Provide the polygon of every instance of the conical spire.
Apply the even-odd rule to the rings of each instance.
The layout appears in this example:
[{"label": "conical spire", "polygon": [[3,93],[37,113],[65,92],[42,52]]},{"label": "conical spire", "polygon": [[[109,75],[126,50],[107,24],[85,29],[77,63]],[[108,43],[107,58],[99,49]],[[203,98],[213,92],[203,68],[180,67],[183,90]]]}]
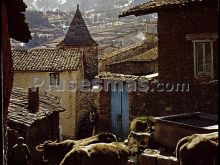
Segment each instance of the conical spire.
[{"label": "conical spire", "polygon": [[97,45],[97,44],[92,38],[87,27],[79,9],[79,5],[77,5],[77,9],[75,13],[74,17],[72,21],[65,37],[63,41],[64,46],[65,45],[72,46],[86,46]]}]

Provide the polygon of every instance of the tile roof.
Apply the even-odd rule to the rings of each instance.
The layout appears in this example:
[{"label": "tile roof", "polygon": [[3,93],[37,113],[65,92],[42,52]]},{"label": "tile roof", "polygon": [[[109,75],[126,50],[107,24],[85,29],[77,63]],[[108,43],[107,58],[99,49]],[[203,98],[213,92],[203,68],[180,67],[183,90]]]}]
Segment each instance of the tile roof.
[{"label": "tile roof", "polygon": [[152,46],[150,46],[145,42],[137,44],[136,44],[123,48],[120,49],[112,52],[112,53],[107,54],[103,56],[102,56],[101,60],[105,60],[105,65],[110,65],[118,63],[126,62],[131,61],[149,61],[156,60],[158,57],[157,48],[149,48]]},{"label": "tile roof", "polygon": [[158,76],[158,73],[151,74],[149,75],[141,76],[129,75],[119,74],[107,72],[101,72],[95,77],[98,79],[107,80],[122,81],[130,81],[145,80],[150,80],[152,81],[155,80],[155,82]]},{"label": "tile roof", "polygon": [[155,47],[140,54],[136,54],[136,55],[130,58],[125,59],[117,61],[111,63],[110,65],[115,64],[126,62],[137,62],[148,61],[152,61],[157,59],[158,57],[158,51],[157,47]]},{"label": "tile roof", "polygon": [[81,60],[83,53],[83,49],[34,49],[30,50],[12,50],[13,66],[13,70],[16,71],[59,71],[74,70],[78,70],[81,66]]},{"label": "tile roof", "polygon": [[73,19],[68,30],[66,35],[64,39],[60,44],[60,45],[75,46],[85,46],[98,45],[92,38],[87,27],[85,22],[83,18],[79,9],[79,7],[77,4],[77,9]]},{"label": "tile roof", "polygon": [[28,107],[28,91],[21,88],[13,88],[11,95],[10,100],[8,111],[8,121],[9,123],[13,123],[29,127],[35,122],[44,118],[50,115],[54,112],[61,112],[66,111],[61,107],[60,100],[57,96],[56,96],[46,93],[40,93],[39,98],[39,109],[37,113],[32,113],[28,112],[27,105]]},{"label": "tile roof", "polygon": [[125,11],[118,17],[123,17],[127,16],[132,15],[138,16],[153,13],[158,12],[158,11],[172,8],[179,7],[183,7],[187,5],[202,3],[206,1],[212,2],[211,1],[213,0],[151,0],[147,2],[137,6],[131,8],[126,11]]},{"label": "tile roof", "polygon": [[114,57],[115,56],[116,56],[121,53],[128,51],[132,49],[137,49],[135,48],[141,47],[145,44],[147,43],[136,43],[138,44],[134,44],[120,49],[107,54],[103,55],[101,59],[110,59]]}]

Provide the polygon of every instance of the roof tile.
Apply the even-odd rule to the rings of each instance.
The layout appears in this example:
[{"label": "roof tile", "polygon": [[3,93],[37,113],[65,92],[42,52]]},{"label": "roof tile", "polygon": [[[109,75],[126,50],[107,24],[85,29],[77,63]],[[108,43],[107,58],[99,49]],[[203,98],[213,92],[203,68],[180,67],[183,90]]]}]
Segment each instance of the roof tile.
[{"label": "roof tile", "polygon": [[13,66],[13,70],[16,71],[57,71],[74,70],[78,70],[78,69],[81,65],[81,60],[83,53],[83,49],[79,49],[78,48],[74,49],[42,49],[22,50],[12,50]]},{"label": "roof tile", "polygon": [[28,91],[21,88],[13,88],[11,95],[9,107],[8,112],[8,122],[10,123],[14,123],[24,125],[28,127],[30,127],[36,120],[40,120],[44,118],[49,115],[50,115],[54,112],[62,112],[65,110],[61,107],[60,100],[57,96],[56,96],[46,93],[40,93],[39,104],[39,109],[37,113],[30,113],[27,108],[28,104],[27,105],[28,95]]},{"label": "roof tile", "polygon": [[[131,8],[126,11],[125,11],[118,17],[123,17],[127,16],[132,15],[138,16],[153,13],[160,11],[158,10],[163,10],[168,8],[181,7],[187,5],[189,5],[195,3],[201,3],[205,1],[210,1],[208,0],[151,0],[147,2],[137,6]],[[211,1],[213,0],[209,0]]]},{"label": "roof tile", "polygon": [[142,80],[157,81],[158,73],[151,74],[149,75],[141,76],[129,75],[119,74],[108,72],[100,72],[96,77],[97,79],[106,80],[121,81],[133,81]]}]

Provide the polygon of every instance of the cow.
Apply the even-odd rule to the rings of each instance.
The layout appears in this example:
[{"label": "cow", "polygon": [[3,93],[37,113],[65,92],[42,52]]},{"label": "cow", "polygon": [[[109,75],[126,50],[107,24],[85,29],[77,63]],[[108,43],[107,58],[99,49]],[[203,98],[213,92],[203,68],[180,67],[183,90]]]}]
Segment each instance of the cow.
[{"label": "cow", "polygon": [[117,141],[116,136],[110,133],[101,133],[94,136],[87,138],[79,140],[67,140],[60,142],[45,141],[44,143],[37,146],[36,145],[36,150],[40,152],[43,152],[43,161],[45,162],[49,162],[55,165],[59,164],[68,152],[72,150],[74,148],[78,146],[85,146],[90,144],[99,143],[109,143]]},{"label": "cow", "polygon": [[218,132],[213,132],[215,133],[203,134],[193,134],[193,135],[182,138],[177,144],[176,149],[176,154],[178,162],[179,165],[217,165],[218,159],[217,155],[218,145]]},{"label": "cow", "polygon": [[66,155],[62,161],[60,165],[127,165],[128,163],[129,150],[128,149],[124,144],[118,142],[115,142],[111,143],[100,143],[92,144],[85,146],[79,146],[73,149],[68,153]]}]

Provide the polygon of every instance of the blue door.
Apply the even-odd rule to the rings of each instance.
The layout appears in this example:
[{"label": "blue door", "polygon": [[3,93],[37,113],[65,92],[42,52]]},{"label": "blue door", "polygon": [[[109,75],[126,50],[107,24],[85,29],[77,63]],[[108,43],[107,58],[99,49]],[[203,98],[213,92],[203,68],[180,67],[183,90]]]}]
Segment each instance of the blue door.
[{"label": "blue door", "polygon": [[112,133],[113,133],[119,138],[123,139],[123,140],[127,138],[129,130],[129,119],[128,102],[128,95],[127,91],[121,91],[117,90],[115,91],[111,91],[111,123]]}]

